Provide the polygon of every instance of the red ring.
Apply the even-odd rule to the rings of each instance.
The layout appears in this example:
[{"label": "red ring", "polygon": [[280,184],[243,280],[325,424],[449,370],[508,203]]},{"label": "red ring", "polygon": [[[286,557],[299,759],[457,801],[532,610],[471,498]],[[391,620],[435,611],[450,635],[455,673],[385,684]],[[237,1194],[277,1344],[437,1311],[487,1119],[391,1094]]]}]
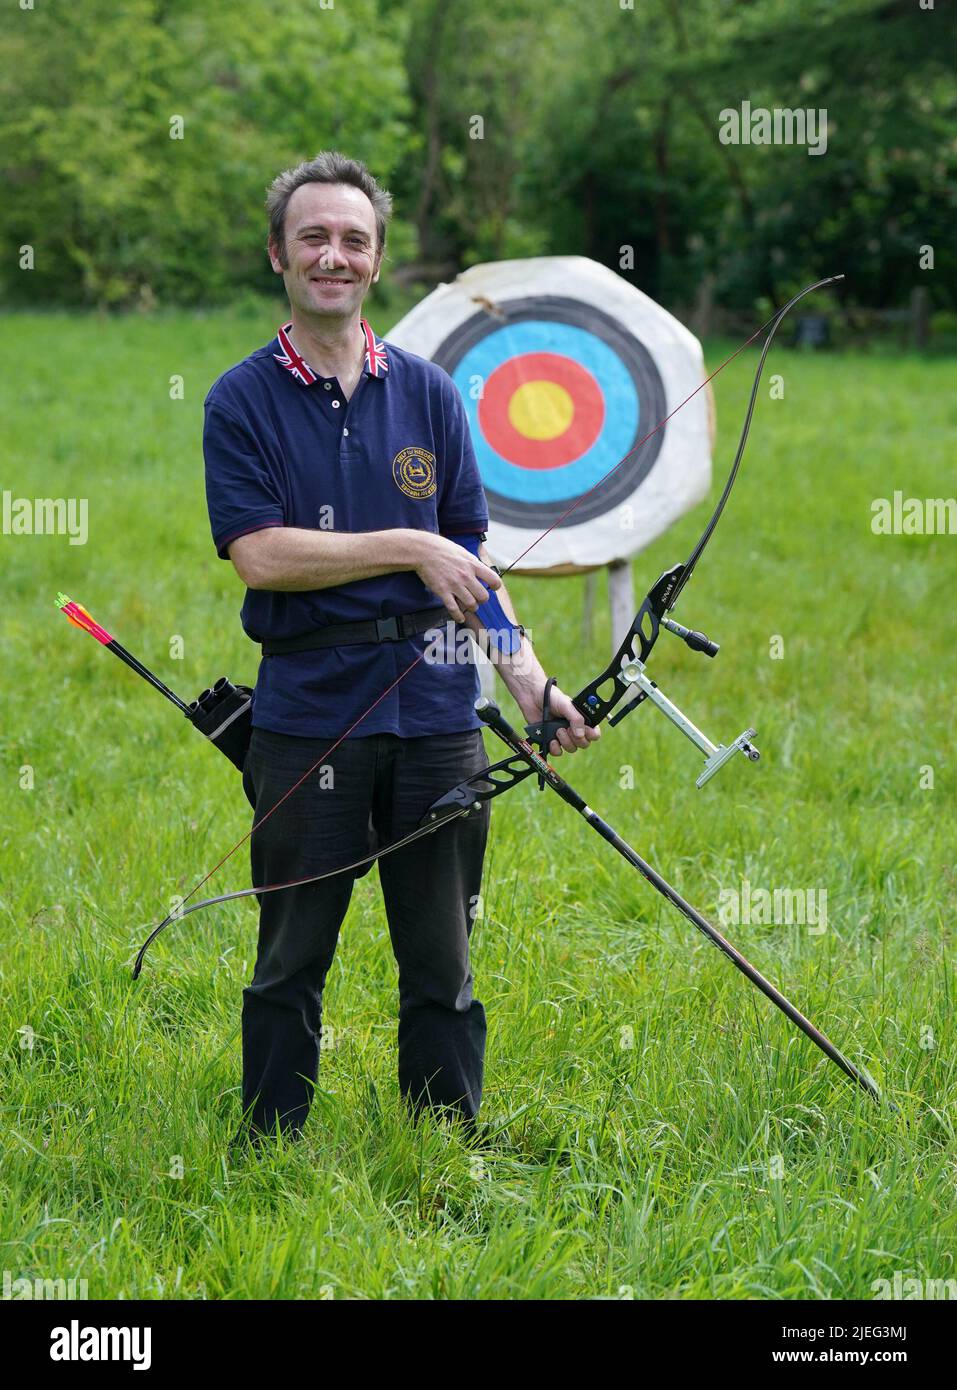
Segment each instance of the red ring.
[{"label": "red ring", "polygon": [[[478,420],[486,441],[500,456],[516,466],[531,469],[550,469],[565,465],[581,457],[594,443],[602,428],[605,415],[603,395],[593,376],[577,363],[564,356],[545,351],[515,356],[497,367],[486,382],[478,407]],[[545,380],[561,385],[572,399],[574,411],[571,423],[560,435],[548,440],[531,439],[519,433],[512,425],[508,416],[509,403],[516,389],[527,382]]]}]

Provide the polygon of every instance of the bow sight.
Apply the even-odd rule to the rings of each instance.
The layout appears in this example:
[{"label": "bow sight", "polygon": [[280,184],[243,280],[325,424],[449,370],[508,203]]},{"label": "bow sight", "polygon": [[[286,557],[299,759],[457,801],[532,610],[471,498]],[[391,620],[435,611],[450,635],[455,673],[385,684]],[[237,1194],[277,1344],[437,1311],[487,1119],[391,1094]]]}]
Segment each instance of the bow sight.
[{"label": "bow sight", "polygon": [[[705,767],[695,782],[700,789],[740,750],[751,762],[759,761],[760,753],[752,741],[756,730],[748,728],[728,745],[713,743],[660,689],[646,674],[645,665],[661,630],[665,630],[680,638],[690,649],[714,659],[720,647],[702,632],[685,627],[666,616],[683,586],[682,577],[687,575],[687,565],[676,565],[662,574],[647,595],[618,651],[606,669],[573,698],[573,702],[588,724],[594,726],[606,718],[613,727],[646,700],[650,700],[705,756]],[[559,729],[567,727],[567,721],[547,718],[526,727],[526,736],[544,752]],[[624,706],[613,716],[610,712],[624,699]]]}]

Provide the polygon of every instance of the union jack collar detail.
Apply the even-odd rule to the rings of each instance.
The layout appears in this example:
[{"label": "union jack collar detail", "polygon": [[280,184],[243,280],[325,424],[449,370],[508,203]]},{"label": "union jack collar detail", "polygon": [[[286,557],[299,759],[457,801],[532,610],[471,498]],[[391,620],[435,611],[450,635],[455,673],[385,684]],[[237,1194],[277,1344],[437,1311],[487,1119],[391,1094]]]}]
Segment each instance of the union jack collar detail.
[{"label": "union jack collar detail", "polygon": [[367,321],[363,319],[361,325],[366,344],[365,359],[365,367],[371,376],[384,376],[387,372],[389,366],[387,352],[384,344],[381,340],[377,339]]},{"label": "union jack collar detail", "polygon": [[[273,354],[276,361],[289,372],[301,385],[310,386],[318,380],[318,376],[297,351],[289,335],[292,325],[291,321],[279,328],[277,336],[281,352]],[[367,321],[363,319],[360,324],[365,340],[365,370],[373,377],[385,376],[389,368],[388,355],[384,342],[376,337]]]},{"label": "union jack collar detail", "polygon": [[279,328],[277,336],[280,347],[283,351],[274,355],[275,360],[282,366],[287,369],[300,384],[310,386],[318,379],[316,375],[297,351],[289,335],[292,325],[291,321]]}]

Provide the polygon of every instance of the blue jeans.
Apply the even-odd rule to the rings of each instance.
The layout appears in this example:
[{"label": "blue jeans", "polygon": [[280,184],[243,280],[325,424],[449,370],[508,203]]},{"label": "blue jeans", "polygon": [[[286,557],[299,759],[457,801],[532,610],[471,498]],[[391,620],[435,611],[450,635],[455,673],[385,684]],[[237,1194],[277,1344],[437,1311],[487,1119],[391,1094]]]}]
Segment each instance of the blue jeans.
[{"label": "blue jeans", "polygon": [[[398,1067],[400,1088],[414,1114],[423,1106],[456,1113],[473,1123],[481,1101],[486,1025],[484,1006],[473,997],[468,943],[480,888],[489,817],[488,802],[481,809],[379,860],[378,868],[393,950],[399,969]],[[414,830],[434,799],[488,765],[480,730],[469,731],[407,739],[387,734],[348,738],[254,833],[251,840],[252,883],[262,885],[296,879],[353,862]],[[253,1131],[299,1132],[308,1113],[319,1064],[323,990],[355,880],[364,870],[340,874],[323,881],[260,896],[260,930],[254,977],[243,993],[243,1110]],[[254,728],[243,775],[245,790],[259,821],[329,747],[329,740],[294,737]]]}]

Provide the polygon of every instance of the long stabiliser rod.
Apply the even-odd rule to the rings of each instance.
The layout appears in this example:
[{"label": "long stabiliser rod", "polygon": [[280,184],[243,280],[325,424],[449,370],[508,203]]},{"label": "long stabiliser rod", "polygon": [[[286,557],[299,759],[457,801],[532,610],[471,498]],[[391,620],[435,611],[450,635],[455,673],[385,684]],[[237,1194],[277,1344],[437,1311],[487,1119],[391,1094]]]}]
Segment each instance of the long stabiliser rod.
[{"label": "long stabiliser rod", "polygon": [[474,706],[480,718],[517,756],[528,762],[545,782],[568,804],[661,894],[714,945],[832,1061],[875,1100],[881,1102],[881,1094],[873,1080],[860,1070],[773,985],[705,918],[689,903],[565,782],[529,742],[521,737],[507,722],[493,701],[482,697]]}]

